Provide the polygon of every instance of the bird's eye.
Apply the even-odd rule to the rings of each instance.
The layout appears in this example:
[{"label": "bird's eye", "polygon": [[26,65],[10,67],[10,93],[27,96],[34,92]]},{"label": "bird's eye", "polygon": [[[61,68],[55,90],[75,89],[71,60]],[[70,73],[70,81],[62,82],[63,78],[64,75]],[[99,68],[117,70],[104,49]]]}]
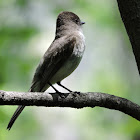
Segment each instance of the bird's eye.
[{"label": "bird's eye", "polygon": [[75,22],[78,23],[79,22],[78,19],[75,19]]}]

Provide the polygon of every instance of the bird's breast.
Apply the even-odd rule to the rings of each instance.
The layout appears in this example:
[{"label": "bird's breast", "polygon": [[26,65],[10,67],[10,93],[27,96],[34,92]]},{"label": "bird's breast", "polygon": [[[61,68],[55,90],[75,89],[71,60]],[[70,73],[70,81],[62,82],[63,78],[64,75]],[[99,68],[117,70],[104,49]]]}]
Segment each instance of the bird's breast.
[{"label": "bird's breast", "polygon": [[[70,58],[69,56],[69,58],[57,72],[52,78],[51,81],[52,85],[53,84],[62,80],[68,76],[76,69],[79,64],[81,60],[82,56],[81,56],[73,54],[73,56],[72,54]],[[80,53],[76,53],[78,54]],[[80,54],[81,55],[81,52]]]},{"label": "bird's breast", "polygon": [[85,38],[82,32],[79,31],[77,34],[77,37],[76,44],[73,51],[73,55],[75,55],[77,57],[82,57],[85,49]]},{"label": "bird's breast", "polygon": [[51,82],[52,84],[58,82],[62,80],[68,76],[76,69],[80,62],[84,52],[85,48],[85,44],[84,37],[82,33],[80,33],[75,37],[77,38],[76,43],[74,47],[73,52],[69,58],[67,59],[63,65],[57,72],[53,77],[51,80]]},{"label": "bird's breast", "polygon": [[75,47],[75,49],[73,53],[63,65],[57,72],[53,77],[51,80],[51,82],[52,84],[58,82],[62,80],[68,76],[76,69],[80,62],[83,55],[84,49],[84,48],[80,46],[76,46],[78,47]]}]

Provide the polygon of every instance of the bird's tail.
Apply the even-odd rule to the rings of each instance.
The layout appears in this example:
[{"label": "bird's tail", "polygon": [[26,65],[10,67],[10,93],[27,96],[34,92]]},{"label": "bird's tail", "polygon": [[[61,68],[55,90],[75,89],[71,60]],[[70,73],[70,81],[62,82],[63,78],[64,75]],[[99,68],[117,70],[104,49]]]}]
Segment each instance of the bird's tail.
[{"label": "bird's tail", "polygon": [[[7,129],[10,130],[16,120],[25,107],[24,105],[19,105],[18,107],[11,118],[8,124]],[[31,89],[27,90],[30,92],[31,92]]]},{"label": "bird's tail", "polygon": [[23,110],[25,107],[26,106],[20,106],[22,105],[18,106],[18,107],[10,120],[9,125],[8,123],[7,129],[10,130],[14,123],[17,118]]}]

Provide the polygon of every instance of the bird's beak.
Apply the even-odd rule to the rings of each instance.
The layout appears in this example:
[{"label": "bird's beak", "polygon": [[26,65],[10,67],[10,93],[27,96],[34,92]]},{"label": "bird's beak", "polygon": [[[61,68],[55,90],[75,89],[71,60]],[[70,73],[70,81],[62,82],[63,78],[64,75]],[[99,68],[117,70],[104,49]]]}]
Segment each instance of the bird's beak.
[{"label": "bird's beak", "polygon": [[86,23],[81,21],[81,25],[85,24]]}]

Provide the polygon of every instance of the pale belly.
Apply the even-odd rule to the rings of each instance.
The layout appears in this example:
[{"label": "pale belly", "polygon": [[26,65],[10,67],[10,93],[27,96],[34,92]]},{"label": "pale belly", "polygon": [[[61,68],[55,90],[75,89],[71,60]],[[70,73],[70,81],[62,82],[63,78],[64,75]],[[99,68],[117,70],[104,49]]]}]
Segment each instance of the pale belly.
[{"label": "pale belly", "polygon": [[[61,81],[68,76],[76,69],[80,62],[83,55],[85,49],[85,45],[84,41],[81,41],[77,43],[79,44],[75,46],[72,54],[69,58],[63,65],[50,80],[49,82],[52,84],[54,84]],[[47,83],[46,86],[42,89],[45,90],[49,87],[49,86]],[[83,35],[81,34],[78,36],[83,37]]]},{"label": "pale belly", "polygon": [[70,57],[58,71],[51,79],[50,82],[53,84],[57,82],[61,81],[68,76],[76,69],[80,62],[82,57],[77,57],[73,55],[73,56]]},{"label": "pale belly", "polygon": [[68,76],[76,69],[80,62],[83,55],[85,49],[85,45],[84,42],[79,42],[77,46],[75,46],[72,54],[69,58],[63,65],[56,73],[51,79],[50,82],[53,84],[57,82],[60,82],[61,81]]}]

